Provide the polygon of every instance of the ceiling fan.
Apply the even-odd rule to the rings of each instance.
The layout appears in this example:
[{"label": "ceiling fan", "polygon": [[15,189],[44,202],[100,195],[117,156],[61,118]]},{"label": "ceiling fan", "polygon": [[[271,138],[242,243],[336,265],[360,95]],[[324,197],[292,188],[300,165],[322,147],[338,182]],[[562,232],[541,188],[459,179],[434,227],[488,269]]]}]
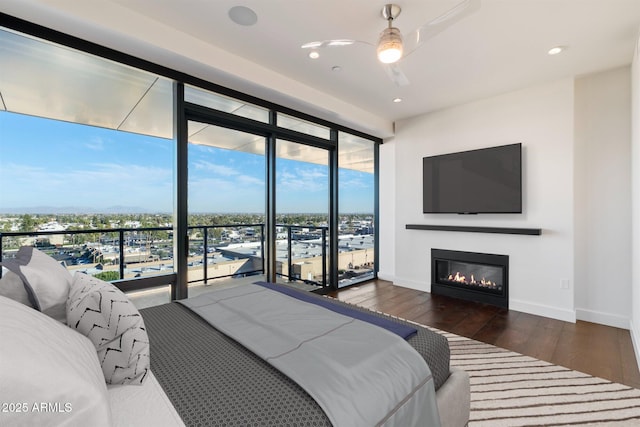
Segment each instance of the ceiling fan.
[{"label": "ceiling fan", "polygon": [[[475,12],[480,8],[481,0],[464,0],[443,14],[419,27],[407,35],[404,39],[399,29],[393,26],[393,21],[401,14],[401,7],[396,4],[386,4],[381,11],[382,17],[387,21],[388,27],[382,31],[376,45],[378,59],[384,66],[385,70],[393,82],[398,86],[405,86],[410,83],[398,66],[398,62],[412,53],[426,41],[465,17]],[[332,40],[314,41],[303,44],[301,48],[315,51],[320,48],[352,45],[358,43],[374,46],[373,44],[365,41],[346,39],[330,39]]]}]

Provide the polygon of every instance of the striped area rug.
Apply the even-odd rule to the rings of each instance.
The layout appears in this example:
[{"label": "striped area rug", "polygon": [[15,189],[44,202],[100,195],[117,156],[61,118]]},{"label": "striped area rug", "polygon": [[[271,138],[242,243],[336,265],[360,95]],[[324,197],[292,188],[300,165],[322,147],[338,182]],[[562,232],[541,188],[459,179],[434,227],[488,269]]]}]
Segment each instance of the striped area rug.
[{"label": "striped area rug", "polygon": [[572,426],[640,426],[640,390],[589,375],[477,341],[437,330],[449,339],[452,357],[451,364],[469,372],[471,385],[471,409],[469,427]]}]

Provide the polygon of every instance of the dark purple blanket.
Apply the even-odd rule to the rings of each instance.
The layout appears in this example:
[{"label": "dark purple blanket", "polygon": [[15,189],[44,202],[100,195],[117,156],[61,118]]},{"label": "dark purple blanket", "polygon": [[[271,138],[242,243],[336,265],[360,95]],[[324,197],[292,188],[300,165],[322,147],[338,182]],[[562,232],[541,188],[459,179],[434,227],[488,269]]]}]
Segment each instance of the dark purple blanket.
[{"label": "dark purple blanket", "polygon": [[268,282],[261,282],[254,282],[254,284],[279,292],[300,300],[320,306],[346,316],[370,323],[385,329],[400,336],[406,340],[417,333],[417,329],[412,327],[395,322],[393,320],[380,317],[348,307],[340,306],[332,303],[330,299],[319,297],[306,291],[294,289],[289,287]]}]

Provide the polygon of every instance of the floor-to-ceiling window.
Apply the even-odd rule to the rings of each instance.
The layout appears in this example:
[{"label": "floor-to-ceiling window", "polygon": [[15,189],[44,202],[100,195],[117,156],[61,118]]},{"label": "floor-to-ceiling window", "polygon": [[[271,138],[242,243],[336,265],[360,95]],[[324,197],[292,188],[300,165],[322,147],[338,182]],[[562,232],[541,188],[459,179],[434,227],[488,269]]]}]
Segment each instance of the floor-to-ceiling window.
[{"label": "floor-to-ceiling window", "polygon": [[[171,246],[171,226],[173,183],[172,115],[173,101],[170,80],[156,74],[8,30],[2,29],[0,33],[0,149],[0,225],[3,258],[12,257],[20,245],[36,246],[63,263],[71,270],[85,272],[108,280],[143,277],[172,269]],[[145,291],[158,302],[169,301],[169,287]],[[10,233],[28,233],[15,236]]]},{"label": "floor-to-ceiling window", "polygon": [[276,191],[277,232],[279,237],[277,241],[277,257],[279,274],[283,277],[313,286],[328,286],[330,281],[329,271],[332,254],[330,248],[330,163],[329,148],[331,136],[331,128],[284,114],[277,114],[277,126],[283,128],[318,138],[326,142],[321,146],[303,144],[298,141],[278,139],[276,146]]},{"label": "floor-to-ceiling window", "polygon": [[339,223],[338,288],[375,278],[375,226],[376,222],[375,211],[375,145],[372,141],[344,132],[340,132],[338,141],[339,191]]},{"label": "floor-to-ceiling window", "polygon": [[188,185],[189,237],[190,245],[189,250],[188,277],[191,296],[203,286],[219,283],[216,279],[239,278],[262,274],[264,269],[263,244],[265,213],[265,178],[264,137],[197,122],[189,122],[189,176]]},{"label": "floor-to-ceiling window", "polygon": [[328,154],[327,150],[278,139],[277,144],[276,177],[277,247],[277,257],[279,268],[279,274],[291,280],[297,280],[313,285],[326,286],[328,282],[328,261],[330,254],[328,250],[329,228],[329,181]]},{"label": "floor-to-ceiling window", "polygon": [[[106,279],[143,277],[176,271],[176,233],[176,211],[185,216],[187,282],[206,286],[218,276],[237,277],[270,271],[264,260],[269,253],[277,277],[322,286],[337,286],[338,268],[346,284],[373,276],[375,206],[375,187],[369,184],[374,173],[371,165],[376,139],[275,105],[115,53],[98,49],[105,58],[8,29],[0,29],[0,178],[4,184],[0,199],[0,227],[3,256],[10,256],[19,244],[46,244],[42,237],[16,239],[11,233],[63,228],[62,245],[94,244],[100,251],[89,246],[69,252],[68,262],[88,271],[89,266]],[[343,267],[344,233],[352,237],[367,235],[359,247],[350,250],[353,259]],[[176,210],[175,194],[184,186],[188,195],[187,210]],[[186,113],[184,139],[177,138],[175,111]],[[188,146],[185,165],[176,167],[176,148],[181,142]],[[155,291],[159,302],[170,300],[167,287]],[[220,271],[226,260],[243,266]],[[174,98],[176,83],[184,88],[184,97]],[[90,46],[65,39],[67,43],[91,51]],[[23,23],[24,28],[40,35],[40,31]],[[49,252],[63,257],[63,249]],[[354,157],[368,166],[356,165]]]}]

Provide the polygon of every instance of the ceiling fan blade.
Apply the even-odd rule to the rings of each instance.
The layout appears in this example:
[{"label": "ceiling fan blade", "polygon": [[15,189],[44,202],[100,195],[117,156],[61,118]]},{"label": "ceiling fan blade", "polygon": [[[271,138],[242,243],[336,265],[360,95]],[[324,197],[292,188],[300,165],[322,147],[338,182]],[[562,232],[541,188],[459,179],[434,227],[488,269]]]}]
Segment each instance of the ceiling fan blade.
[{"label": "ceiling fan blade", "polygon": [[401,87],[409,85],[409,80],[399,67],[398,63],[392,63],[390,64],[384,64],[383,67],[389,78],[393,81],[396,86]]},{"label": "ceiling fan blade", "polygon": [[303,49],[315,49],[328,47],[343,46],[354,45],[352,44],[360,43],[370,45],[372,44],[364,41],[345,39],[332,39],[330,40],[314,41],[306,43],[300,46]]},{"label": "ceiling fan blade", "polygon": [[429,22],[423,25],[409,34],[405,38],[405,57],[417,49],[422,43],[438,34],[462,19],[478,11],[481,5],[481,0],[463,0],[453,8]]}]

